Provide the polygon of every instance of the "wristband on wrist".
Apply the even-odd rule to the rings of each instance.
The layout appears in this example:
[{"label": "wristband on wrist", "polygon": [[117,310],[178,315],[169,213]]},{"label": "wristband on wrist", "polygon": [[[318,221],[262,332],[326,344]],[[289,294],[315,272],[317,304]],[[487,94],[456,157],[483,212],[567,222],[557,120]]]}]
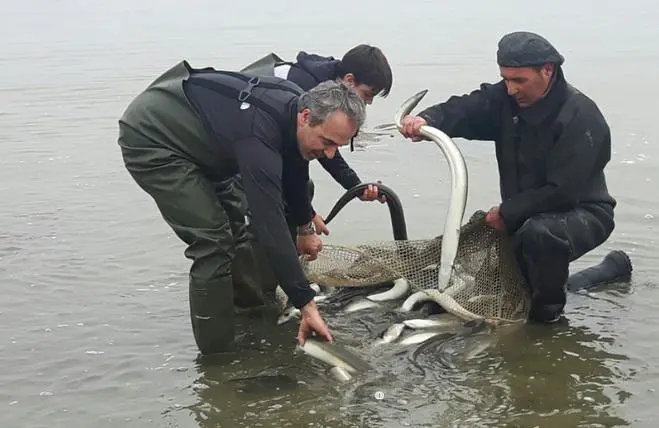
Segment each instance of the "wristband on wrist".
[{"label": "wristband on wrist", "polygon": [[315,232],[315,230],[312,222],[310,222],[305,225],[301,226],[298,226],[297,230],[299,236],[304,236],[313,235]]}]

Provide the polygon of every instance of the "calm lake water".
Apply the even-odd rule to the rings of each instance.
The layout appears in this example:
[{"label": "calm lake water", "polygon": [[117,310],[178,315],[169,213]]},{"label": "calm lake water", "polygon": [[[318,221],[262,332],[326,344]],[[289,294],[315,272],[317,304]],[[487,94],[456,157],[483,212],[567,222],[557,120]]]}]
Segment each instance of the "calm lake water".
[{"label": "calm lake water", "polygon": [[[85,2],[81,0],[7,0],[0,15],[0,145],[0,288],[0,413],[1,427],[232,427],[239,426],[392,427],[507,426],[534,427],[656,426],[659,369],[657,273],[657,182],[659,126],[656,119],[657,7],[647,0],[618,3],[589,0],[532,6],[525,1],[397,2],[368,0],[327,4],[259,1],[226,4],[198,1]],[[405,353],[363,351],[375,369],[355,383],[342,387],[328,377],[324,367],[294,352],[295,324],[279,327],[266,319],[241,320],[240,352],[199,364],[189,322],[187,288],[188,263],[183,246],[162,220],[152,201],[131,181],[122,164],[117,142],[117,120],[127,103],[155,77],[184,57],[196,66],[237,69],[270,51],[291,59],[300,50],[338,56],[360,42],[382,47],[394,68],[395,85],[391,94],[369,108],[369,126],[391,122],[397,105],[420,89],[430,89],[420,108],[497,79],[496,43],[503,34],[520,28],[543,33],[566,56],[566,78],[598,103],[612,127],[614,156],[607,170],[610,189],[618,201],[616,230],[608,242],[576,263],[577,268],[597,262],[612,248],[630,253],[635,267],[631,286],[569,297],[567,325],[554,328],[525,327],[502,338],[480,358],[464,360],[464,342],[451,342],[416,356],[416,367]],[[432,143],[413,144],[397,136],[343,155],[365,180],[382,180],[398,193],[404,204],[411,238],[427,238],[441,233],[449,191],[448,169],[439,149]],[[326,243],[355,243],[392,237],[386,208],[378,204],[354,202],[332,223]],[[457,141],[468,163],[470,188],[466,215],[498,203],[498,183],[492,143]],[[384,315],[368,311],[356,314],[325,314],[339,339],[360,345],[390,323]],[[321,167],[312,165],[317,211],[326,213],[343,191]]]}]

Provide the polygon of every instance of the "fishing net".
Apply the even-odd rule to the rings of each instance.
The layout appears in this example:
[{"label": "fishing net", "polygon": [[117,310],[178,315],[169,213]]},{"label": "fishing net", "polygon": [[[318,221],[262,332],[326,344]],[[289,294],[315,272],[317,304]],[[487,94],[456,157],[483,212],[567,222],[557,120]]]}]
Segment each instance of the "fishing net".
[{"label": "fishing net", "polygon": [[466,320],[484,318],[497,321],[518,322],[526,320],[530,306],[530,298],[527,286],[507,237],[486,224],[484,211],[478,210],[460,230],[457,252],[454,262],[454,268],[447,286],[442,290],[438,290],[438,280],[442,241],[442,236],[429,239],[376,241],[354,246],[325,245],[315,261],[301,261],[308,279],[324,287],[372,287],[403,278],[407,280],[412,292],[425,290],[430,297],[447,311]]}]

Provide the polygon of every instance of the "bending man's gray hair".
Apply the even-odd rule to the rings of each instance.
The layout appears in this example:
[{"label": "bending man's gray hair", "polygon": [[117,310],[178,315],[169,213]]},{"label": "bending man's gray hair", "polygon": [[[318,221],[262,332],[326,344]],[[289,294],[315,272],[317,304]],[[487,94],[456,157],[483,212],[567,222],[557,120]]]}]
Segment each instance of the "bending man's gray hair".
[{"label": "bending man's gray hair", "polygon": [[300,112],[307,108],[310,110],[310,126],[315,126],[324,123],[331,114],[339,110],[344,112],[353,123],[359,128],[361,128],[365,120],[366,113],[365,108],[365,104],[356,92],[350,87],[339,81],[328,80],[321,83],[301,95],[298,102],[298,111]]}]

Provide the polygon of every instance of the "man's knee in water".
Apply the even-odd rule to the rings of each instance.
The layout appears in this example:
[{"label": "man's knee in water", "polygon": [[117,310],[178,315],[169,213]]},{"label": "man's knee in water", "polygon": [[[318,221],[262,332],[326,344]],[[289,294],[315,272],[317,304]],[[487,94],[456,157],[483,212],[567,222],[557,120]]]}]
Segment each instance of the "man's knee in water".
[{"label": "man's knee in water", "polygon": [[549,252],[558,252],[562,257],[563,253],[568,258],[569,250],[569,242],[555,233],[552,222],[560,221],[548,215],[541,215],[528,218],[514,234],[514,241],[516,246],[525,253],[526,257],[533,256],[540,257]]},{"label": "man's knee in water", "polygon": [[514,234],[514,240],[517,258],[521,269],[528,283],[532,297],[532,305],[529,317],[532,321],[547,322],[554,321],[562,311],[566,302],[565,283],[567,279],[570,253],[569,242],[557,234],[555,219],[548,215],[542,215],[528,219]]}]

